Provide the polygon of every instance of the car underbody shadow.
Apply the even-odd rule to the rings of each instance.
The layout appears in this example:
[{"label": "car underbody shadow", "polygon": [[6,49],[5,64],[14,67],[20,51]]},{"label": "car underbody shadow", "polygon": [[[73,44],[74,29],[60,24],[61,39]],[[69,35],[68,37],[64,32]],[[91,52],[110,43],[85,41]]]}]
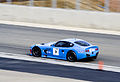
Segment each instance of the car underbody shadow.
[{"label": "car underbody shadow", "polygon": [[[83,58],[85,59],[81,59],[74,62],[92,62],[96,60],[92,58]],[[40,58],[44,59],[42,58],[49,59],[55,60],[58,61],[56,60],[60,61],[58,60],[63,61],[69,62],[70,61],[59,59],[57,59],[45,57],[38,57]],[[27,54],[24,54],[30,56],[31,56],[28,52]],[[33,57],[34,57],[34,56],[33,55]]]},{"label": "car underbody shadow", "polygon": [[85,59],[81,59],[76,62],[91,62],[96,60],[92,58],[83,58]]}]

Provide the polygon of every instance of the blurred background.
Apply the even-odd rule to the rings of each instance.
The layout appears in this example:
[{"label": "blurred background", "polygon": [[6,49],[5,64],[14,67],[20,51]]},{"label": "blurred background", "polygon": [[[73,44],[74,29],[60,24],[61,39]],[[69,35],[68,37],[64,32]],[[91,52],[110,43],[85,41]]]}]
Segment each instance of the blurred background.
[{"label": "blurred background", "polygon": [[[0,0],[0,82],[8,82],[13,80],[13,82],[51,82],[79,82],[116,82],[120,82],[120,25],[120,0]],[[95,60],[83,60],[76,62],[70,62],[59,60],[39,58],[35,58],[31,56],[28,56],[30,47],[31,45],[36,44],[45,43],[59,40],[67,38],[78,38],[83,39],[95,45],[98,45],[100,49],[99,57]],[[100,67],[100,63],[98,62],[102,62],[103,72]]]},{"label": "blurred background", "polygon": [[98,11],[113,12],[120,12],[120,0],[0,0],[0,3],[12,4],[19,5],[31,6],[44,7],[50,7],[57,8],[72,9],[78,9],[85,10]]}]

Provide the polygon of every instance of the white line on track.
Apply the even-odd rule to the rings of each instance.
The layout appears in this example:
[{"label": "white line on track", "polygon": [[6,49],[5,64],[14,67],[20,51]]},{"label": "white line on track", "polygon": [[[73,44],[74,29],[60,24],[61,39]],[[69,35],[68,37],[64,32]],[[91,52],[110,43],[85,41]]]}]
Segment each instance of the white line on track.
[{"label": "white line on track", "polygon": [[11,21],[6,21],[0,20],[0,24],[9,24],[13,25],[26,26],[31,27],[44,28],[54,29],[63,30],[75,31],[79,31],[88,32],[95,33],[106,34],[119,35],[120,35],[120,31],[104,30],[105,29],[94,29],[86,28],[82,27],[84,28],[74,27],[61,26],[53,25],[40,24],[34,23],[21,22]]},{"label": "white line on track", "polygon": [[[98,69],[98,64],[85,63],[81,62],[71,62],[59,60],[44,58],[39,58],[41,57],[38,58],[30,56],[20,54],[16,54],[10,53],[0,52],[0,57],[7,58],[16,59],[29,61],[40,62],[54,64],[63,65],[67,66],[80,67],[94,69]],[[120,67],[112,66],[104,65],[103,70],[109,71],[120,72]]]}]

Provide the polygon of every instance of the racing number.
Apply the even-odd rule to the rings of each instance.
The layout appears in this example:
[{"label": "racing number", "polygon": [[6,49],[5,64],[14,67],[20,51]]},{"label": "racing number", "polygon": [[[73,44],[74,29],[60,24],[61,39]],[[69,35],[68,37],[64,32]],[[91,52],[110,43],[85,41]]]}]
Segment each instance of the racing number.
[{"label": "racing number", "polygon": [[57,48],[53,48],[53,55],[59,55],[59,49]]}]

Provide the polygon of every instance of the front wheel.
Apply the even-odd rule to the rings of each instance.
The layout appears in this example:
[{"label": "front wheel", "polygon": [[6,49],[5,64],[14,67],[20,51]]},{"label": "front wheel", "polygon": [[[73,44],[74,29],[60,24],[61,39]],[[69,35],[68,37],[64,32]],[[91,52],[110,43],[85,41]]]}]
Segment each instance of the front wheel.
[{"label": "front wheel", "polygon": [[38,47],[36,46],[32,48],[32,55],[36,57],[41,57],[41,49]]},{"label": "front wheel", "polygon": [[71,62],[73,62],[77,61],[76,55],[75,52],[71,51],[72,52],[68,52],[67,56],[67,60]]}]

